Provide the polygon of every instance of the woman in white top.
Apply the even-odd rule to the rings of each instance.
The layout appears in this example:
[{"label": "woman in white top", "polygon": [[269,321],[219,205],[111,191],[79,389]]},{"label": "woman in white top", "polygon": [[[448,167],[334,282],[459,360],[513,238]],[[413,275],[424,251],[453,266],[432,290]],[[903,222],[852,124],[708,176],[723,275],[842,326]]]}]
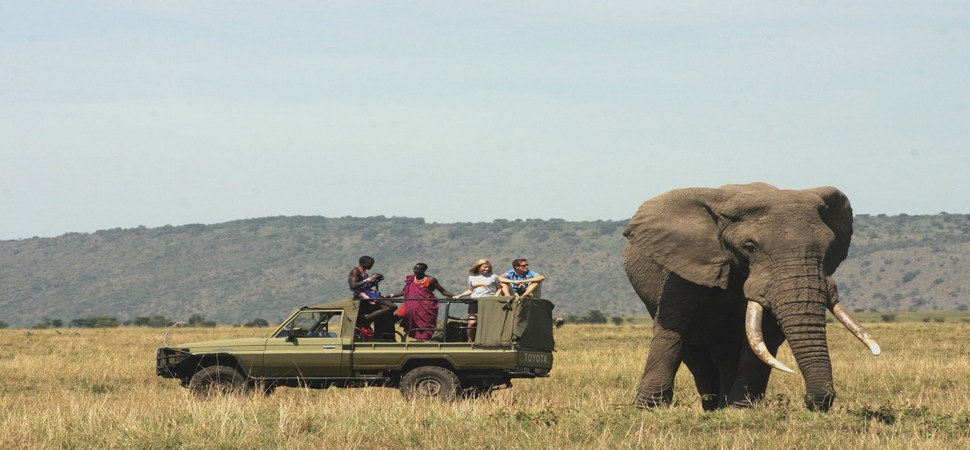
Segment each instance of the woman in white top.
[{"label": "woman in white top", "polygon": [[[474,263],[469,270],[468,287],[465,291],[453,297],[456,299],[469,294],[471,299],[475,299],[486,296],[492,296],[500,294],[507,295],[506,288],[501,282],[497,274],[492,273],[492,265],[487,259],[480,259]],[[477,301],[471,301],[468,306],[468,342],[474,342],[476,333],[478,313],[478,306]]]}]

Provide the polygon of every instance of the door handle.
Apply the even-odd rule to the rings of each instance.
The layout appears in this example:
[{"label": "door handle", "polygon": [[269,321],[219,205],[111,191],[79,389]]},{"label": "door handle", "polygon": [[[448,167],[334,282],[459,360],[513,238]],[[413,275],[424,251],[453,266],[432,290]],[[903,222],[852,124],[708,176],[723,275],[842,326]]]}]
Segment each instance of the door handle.
[{"label": "door handle", "polygon": [[323,349],[333,349],[336,347],[333,345],[325,345],[324,344]]}]

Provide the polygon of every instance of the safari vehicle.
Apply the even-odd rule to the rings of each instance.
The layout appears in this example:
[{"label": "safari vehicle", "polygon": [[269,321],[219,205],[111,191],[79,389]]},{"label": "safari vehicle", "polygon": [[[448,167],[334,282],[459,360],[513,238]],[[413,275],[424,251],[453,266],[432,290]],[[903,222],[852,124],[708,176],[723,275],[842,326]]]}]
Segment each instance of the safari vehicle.
[{"label": "safari vehicle", "polygon": [[479,320],[475,343],[466,342],[467,321],[455,315],[463,313],[468,300],[440,299],[438,327],[431,341],[408,341],[402,333],[391,342],[366,341],[356,327],[360,301],[351,299],[299,308],[268,337],[209,341],[158,348],[156,373],[163,378],[176,378],[193,393],[204,397],[214,392],[237,393],[257,389],[269,395],[278,386],[316,388],[377,386],[398,387],[405,398],[430,397],[442,400],[487,395],[493,390],[510,387],[512,378],[548,377],[552,367],[554,346],[552,310],[555,306],[547,300],[515,297],[479,297]]}]

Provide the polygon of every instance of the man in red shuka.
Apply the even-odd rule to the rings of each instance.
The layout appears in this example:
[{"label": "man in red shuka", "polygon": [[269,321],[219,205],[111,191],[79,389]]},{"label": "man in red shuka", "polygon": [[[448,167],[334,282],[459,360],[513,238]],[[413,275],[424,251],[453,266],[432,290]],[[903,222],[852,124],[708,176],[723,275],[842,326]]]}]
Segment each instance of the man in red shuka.
[{"label": "man in red shuka", "polygon": [[429,265],[422,263],[417,263],[413,268],[413,275],[406,276],[404,288],[400,292],[389,295],[385,298],[403,297],[405,301],[402,307],[404,309],[402,326],[413,340],[422,341],[431,339],[437,326],[438,308],[439,304],[434,293],[435,289],[450,298],[455,295],[443,288],[435,278],[426,274]]}]

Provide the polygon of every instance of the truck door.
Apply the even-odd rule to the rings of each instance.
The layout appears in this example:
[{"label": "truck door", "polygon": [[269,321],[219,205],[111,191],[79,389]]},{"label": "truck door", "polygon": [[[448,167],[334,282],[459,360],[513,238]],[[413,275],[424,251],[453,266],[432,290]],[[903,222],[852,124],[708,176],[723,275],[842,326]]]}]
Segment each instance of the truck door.
[{"label": "truck door", "polygon": [[275,336],[267,339],[263,368],[264,373],[258,376],[277,378],[318,378],[347,376],[350,370],[350,349],[344,350],[340,332],[342,311],[316,311],[302,311]]}]

